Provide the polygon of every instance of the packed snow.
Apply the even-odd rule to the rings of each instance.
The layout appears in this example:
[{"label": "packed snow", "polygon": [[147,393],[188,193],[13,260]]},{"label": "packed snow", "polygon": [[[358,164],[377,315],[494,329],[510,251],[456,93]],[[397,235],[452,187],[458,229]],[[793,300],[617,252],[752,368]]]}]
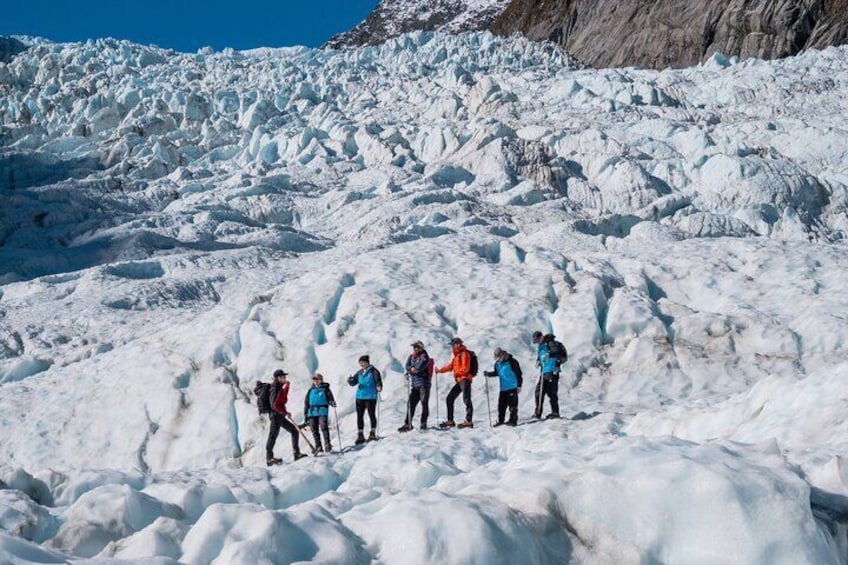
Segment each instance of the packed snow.
[{"label": "packed snow", "polygon": [[[411,34],[374,47],[340,51],[294,48],[185,54],[109,39],[71,45],[20,37],[28,47],[0,67],[0,563],[276,563],[848,563],[848,294],[844,290],[848,194],[848,48],[835,48],[774,62],[714,58],[700,67],[675,71],[583,70],[554,46],[482,34]],[[451,337],[461,336],[489,370],[496,346],[512,352],[525,371],[517,427],[492,427],[498,379],[474,378],[474,429],[399,432],[408,399],[403,367],[414,340],[422,340],[438,364],[448,363]],[[336,452],[295,461],[283,430],[274,451],[285,464],[266,468],[264,449],[269,420],[258,414],[252,386],[282,367],[291,374],[289,409],[300,422],[311,374],[321,371],[339,401],[330,426]],[[562,420],[534,421],[534,331],[554,332],[570,351],[559,386]],[[345,381],[365,353],[383,374],[378,441],[351,450],[355,436],[354,390]],[[442,374],[430,394],[431,427],[446,416],[444,398],[454,379]]]}]

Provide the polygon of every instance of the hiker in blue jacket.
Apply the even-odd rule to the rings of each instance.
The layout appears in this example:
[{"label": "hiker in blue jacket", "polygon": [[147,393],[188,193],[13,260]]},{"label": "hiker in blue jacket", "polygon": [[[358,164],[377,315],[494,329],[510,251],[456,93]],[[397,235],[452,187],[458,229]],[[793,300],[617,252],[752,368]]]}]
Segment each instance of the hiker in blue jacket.
[{"label": "hiker in blue jacket", "polygon": [[[336,405],[329,383],[324,383],[322,373],[315,373],[312,378],[314,384],[307,392],[304,402],[304,414],[310,426],[314,440],[316,453],[330,452],[332,448],[328,423],[329,413],[329,407]],[[323,435],[323,446],[319,435]]]},{"label": "hiker in blue jacket", "polygon": [[567,360],[567,353],[563,344],[556,340],[553,334],[544,335],[539,331],[535,331],[532,336],[533,342],[537,344],[537,352],[536,365],[540,370],[540,378],[536,388],[536,404],[534,418],[541,418],[545,395],[550,399],[551,413],[547,415],[545,419],[556,419],[560,418],[558,398],[558,384],[560,373],[560,365]]},{"label": "hiker in blue jacket", "polygon": [[[500,392],[498,400],[498,418],[495,427],[503,425],[516,426],[518,418],[518,393],[523,383],[522,372],[517,360],[510,354],[500,348],[496,348],[494,352],[495,363],[494,370],[484,372],[485,377],[499,377]],[[509,420],[505,421],[507,407],[510,412]]]},{"label": "hiker in blue jacket", "polygon": [[422,407],[420,429],[426,430],[429,411],[429,397],[433,367],[433,363],[420,340],[412,344],[413,351],[406,362],[405,373],[409,387],[409,393],[405,423],[397,431],[406,432],[413,430],[412,422],[417,404],[420,402]]},{"label": "hiker in blue jacket", "polygon": [[358,387],[356,394],[356,404],[358,435],[355,443],[360,444],[366,441],[364,434],[364,414],[367,409],[371,427],[368,441],[377,440],[376,430],[377,426],[376,409],[379,394],[382,389],[382,382],[380,373],[370,362],[369,355],[362,355],[359,359],[360,370],[348,378],[348,385]]}]

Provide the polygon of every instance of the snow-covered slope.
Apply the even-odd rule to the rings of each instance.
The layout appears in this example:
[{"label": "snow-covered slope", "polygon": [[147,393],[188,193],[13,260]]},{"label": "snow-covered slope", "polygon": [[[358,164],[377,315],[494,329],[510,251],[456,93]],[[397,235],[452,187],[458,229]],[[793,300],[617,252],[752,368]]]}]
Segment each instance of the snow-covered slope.
[{"label": "snow-covered slope", "polygon": [[[679,71],[581,70],[553,47],[483,34],[450,36],[412,34],[375,47],[336,52],[296,48],[185,55],[108,39],[79,45],[38,43],[0,67],[0,199],[0,561],[48,563],[89,556],[164,563],[352,562],[845,563],[848,544],[848,451],[845,270],[848,50],[835,48],[773,63],[715,58],[703,66]],[[565,420],[489,430],[486,394],[496,403],[496,383],[474,380],[475,429],[397,434],[407,402],[402,367],[413,340],[421,339],[440,363],[449,361],[448,339],[459,334],[487,366],[497,345],[513,352],[527,373],[519,409],[523,421],[532,413],[534,374],[531,331],[554,331],[571,352],[559,390]],[[251,388],[280,366],[293,374],[291,409],[298,419],[311,372],[322,371],[339,399],[341,443],[348,447],[355,436],[352,389],[344,383],[364,352],[385,375],[379,422],[383,440],[355,452],[264,468],[266,422],[256,414]],[[443,418],[449,378],[441,377],[430,410]],[[281,436],[276,453],[291,462],[288,439]]]}]

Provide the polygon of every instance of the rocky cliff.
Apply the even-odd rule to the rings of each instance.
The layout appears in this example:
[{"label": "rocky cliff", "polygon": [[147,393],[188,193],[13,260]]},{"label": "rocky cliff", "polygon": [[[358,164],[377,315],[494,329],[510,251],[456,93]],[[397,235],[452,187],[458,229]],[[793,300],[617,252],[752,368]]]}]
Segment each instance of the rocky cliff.
[{"label": "rocky cliff", "polygon": [[534,40],[549,40],[564,46],[568,52],[585,63],[597,67],[637,66],[650,68],[681,67],[697,64],[717,52],[732,56],[772,59],[793,55],[805,49],[848,43],[848,0],[429,0],[383,0],[365,21],[349,32],[333,37],[327,45],[339,47],[381,43],[387,39],[411,31],[445,31],[451,33],[489,29],[500,35],[520,33]]},{"label": "rocky cliff", "polygon": [[656,68],[689,66],[704,60],[715,53],[770,59],[793,55],[804,49],[824,47],[848,42],[848,0],[523,0],[514,0],[492,25],[492,30],[500,34],[523,33],[532,39],[553,41],[562,45],[573,55],[589,65],[600,67],[636,66]]}]

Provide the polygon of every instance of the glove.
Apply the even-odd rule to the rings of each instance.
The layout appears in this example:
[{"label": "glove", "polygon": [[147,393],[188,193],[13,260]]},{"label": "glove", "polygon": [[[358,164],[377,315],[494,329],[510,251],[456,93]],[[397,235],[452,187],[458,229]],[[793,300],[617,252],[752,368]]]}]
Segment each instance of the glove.
[{"label": "glove", "polygon": [[497,373],[494,371],[484,371],[484,375],[487,377],[492,377],[497,376]]},{"label": "glove", "polygon": [[519,393],[521,392],[521,387],[519,387],[516,389],[518,394]]},{"label": "glove", "polygon": [[336,407],[336,405],[335,401],[332,401],[328,404],[332,407]]}]

